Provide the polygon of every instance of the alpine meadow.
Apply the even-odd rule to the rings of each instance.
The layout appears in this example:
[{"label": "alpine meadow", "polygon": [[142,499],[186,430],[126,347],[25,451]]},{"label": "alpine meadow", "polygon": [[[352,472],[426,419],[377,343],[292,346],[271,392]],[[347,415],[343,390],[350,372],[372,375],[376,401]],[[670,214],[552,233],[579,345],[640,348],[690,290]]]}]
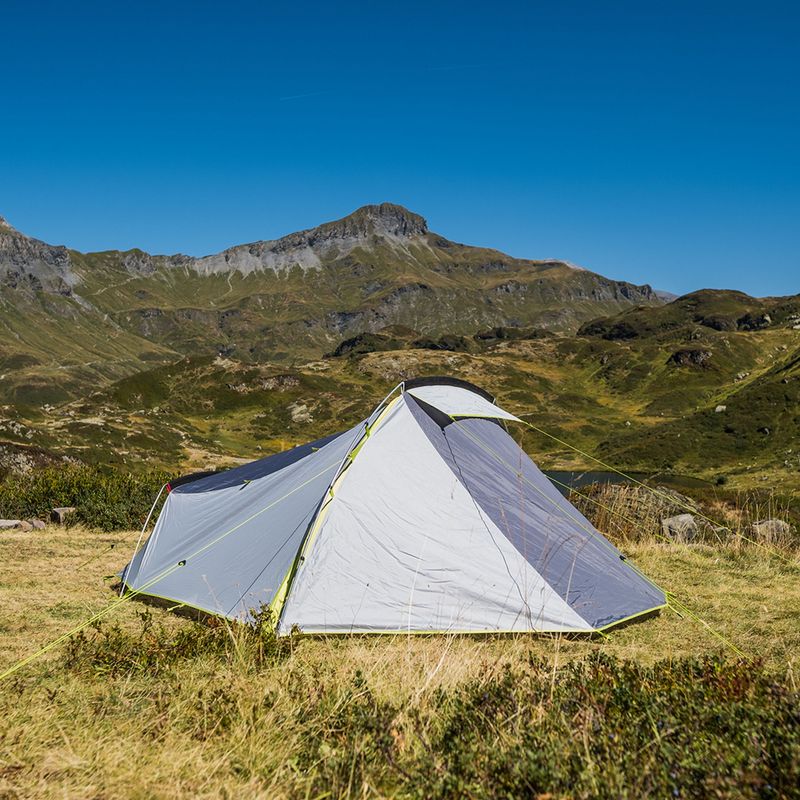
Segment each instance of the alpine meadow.
[{"label": "alpine meadow", "polygon": [[422,4],[205,2],[34,4],[4,3],[0,136],[0,800],[390,800],[800,800],[800,307],[797,223],[800,208],[799,11],[787,3],[588,3]]}]

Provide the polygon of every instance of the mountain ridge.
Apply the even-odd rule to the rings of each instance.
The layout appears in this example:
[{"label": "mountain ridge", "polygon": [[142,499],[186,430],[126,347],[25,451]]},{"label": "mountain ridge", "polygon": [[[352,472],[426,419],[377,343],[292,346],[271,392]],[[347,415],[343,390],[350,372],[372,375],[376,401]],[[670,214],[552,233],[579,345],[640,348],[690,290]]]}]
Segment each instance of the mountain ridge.
[{"label": "mountain ridge", "polygon": [[182,254],[153,255],[137,248],[86,253],[23,235],[4,220],[0,230],[0,372],[10,364],[0,395],[35,403],[54,402],[79,395],[85,386],[117,379],[141,369],[142,363],[167,362],[194,355],[230,355],[248,361],[314,358],[333,350],[342,339],[399,324],[434,338],[445,334],[468,335],[496,325],[531,326],[572,333],[586,321],[637,306],[657,306],[662,302],[648,284],[640,286],[571,267],[564,261],[514,258],[497,250],[456,243],[430,230],[425,218],[391,202],[362,207],[343,218],[274,239],[233,246],[219,253],[198,258]]},{"label": "mountain ridge", "polygon": [[[0,214],[0,233],[32,243],[39,247],[78,256],[100,256],[115,254],[128,257],[126,265],[135,269],[147,261],[181,267],[188,264],[203,265],[201,271],[210,272],[216,270],[207,268],[206,264],[218,265],[222,258],[225,270],[249,272],[231,259],[231,255],[243,252],[282,253],[309,248],[333,246],[341,242],[363,241],[369,236],[399,241],[410,240],[424,241],[426,236],[430,236],[434,244],[441,247],[466,247],[488,253],[495,253],[504,258],[528,264],[562,265],[575,270],[598,274],[564,260],[552,258],[532,259],[510,256],[496,249],[458,243],[430,231],[425,217],[396,204],[384,202],[360,207],[344,217],[273,239],[257,240],[231,246],[218,252],[200,256],[192,256],[178,252],[172,254],[150,253],[140,248],[82,251],[63,245],[53,245],[25,234],[14,227]],[[617,284],[640,287],[650,300],[656,294],[648,284],[637,284],[607,278]],[[308,266],[298,262],[301,267]]]}]

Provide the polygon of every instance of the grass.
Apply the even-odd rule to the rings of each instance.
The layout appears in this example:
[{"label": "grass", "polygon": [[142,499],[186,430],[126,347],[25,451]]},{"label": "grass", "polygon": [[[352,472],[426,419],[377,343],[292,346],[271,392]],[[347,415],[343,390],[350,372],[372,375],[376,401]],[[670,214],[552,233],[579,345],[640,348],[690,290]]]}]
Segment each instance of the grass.
[{"label": "grass", "polygon": [[[721,475],[732,485],[746,490],[757,484],[795,492],[800,458],[797,451],[800,353],[796,331],[781,326],[759,331],[721,330],[696,324],[690,333],[610,341],[598,336],[545,336],[513,338],[506,328],[505,338],[475,339],[470,353],[409,348],[416,334],[393,328],[388,341],[403,341],[400,349],[305,362],[278,363],[277,358],[194,356],[169,363],[141,362],[127,378],[95,380],[81,399],[44,406],[15,396],[12,404],[0,406],[0,438],[21,445],[30,445],[88,462],[110,464],[140,471],[146,463],[172,469],[210,468],[230,457],[249,458],[333,432],[364,418],[391,387],[407,377],[440,374],[464,378],[492,390],[502,406],[576,447],[626,471],[659,471],[714,481]],[[591,460],[543,436],[522,430],[525,447],[544,467],[590,469]],[[714,354],[707,368],[671,364],[670,355],[688,345]],[[63,386],[49,377],[41,379],[48,385]],[[16,369],[8,375],[27,375],[27,369]],[[308,414],[295,413],[303,405]],[[335,349],[334,339],[324,349]]]},{"label": "grass", "polygon": [[[61,648],[0,684],[0,797],[480,797],[541,796],[566,797],[714,796],[721,797],[796,797],[800,713],[795,682],[800,652],[800,584],[797,563],[764,556],[756,547],[666,544],[643,540],[625,546],[637,565],[755,659],[743,665],[703,626],[669,611],[596,640],[534,637],[395,637],[298,638],[278,644],[267,633],[220,625],[209,628],[133,602],[70,647]],[[110,602],[113,577],[136,540],[135,532],[112,535],[80,528],[50,528],[39,534],[11,532],[0,538],[0,604],[1,668],[25,655]]]}]

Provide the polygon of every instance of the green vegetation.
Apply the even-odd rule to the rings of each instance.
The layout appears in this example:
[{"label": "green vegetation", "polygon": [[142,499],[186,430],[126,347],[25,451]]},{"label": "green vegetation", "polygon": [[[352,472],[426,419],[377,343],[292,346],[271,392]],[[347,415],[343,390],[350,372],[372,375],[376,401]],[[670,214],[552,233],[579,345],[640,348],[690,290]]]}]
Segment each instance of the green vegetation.
[{"label": "green vegetation", "polygon": [[[597,652],[558,668],[531,653],[519,663],[479,668],[470,679],[431,691],[417,707],[389,697],[362,668],[341,676],[342,682],[324,681],[308,699],[301,684],[291,692],[299,704],[293,711],[270,693],[249,704],[238,691],[218,684],[197,689],[197,708],[176,718],[172,701],[163,706],[168,720],[199,742],[238,736],[246,724],[268,723],[293,732],[295,777],[286,788],[288,797],[356,795],[369,786],[377,796],[424,798],[480,797],[487,798],[525,797],[545,793],[573,797],[792,797],[800,793],[800,697],[790,679],[756,664],[715,657],[658,661],[650,667]],[[87,682],[143,676],[182,696],[181,674],[201,659],[206,670],[246,672],[258,683],[262,675],[291,669],[292,650],[315,646],[277,640],[261,627],[228,630],[195,624],[174,634],[153,627],[150,614],[144,614],[141,630],[131,633],[118,626],[74,639],[57,668],[67,668]],[[254,755],[243,763],[233,756],[234,780],[266,787],[274,780],[272,760]]]},{"label": "green vegetation", "polygon": [[[250,460],[353,425],[397,382],[414,376],[451,375],[475,382],[536,428],[509,429],[541,466],[552,468],[597,468],[590,455],[659,483],[681,484],[699,524],[690,541],[664,541],[660,519],[685,510],[686,499],[628,487],[589,487],[572,499],[643,571],[684,605],[599,637],[275,637],[268,615],[259,614],[253,627],[190,620],[132,601],[0,684],[0,797],[335,797],[478,798],[800,797],[800,706],[795,673],[800,647],[798,471],[800,467],[800,297],[756,299],[737,292],[701,291],[659,307],[630,308],[648,294],[556,262],[520,261],[491,250],[465,247],[428,232],[414,214],[404,220],[418,233],[401,248],[370,230],[372,211],[311,231],[317,241],[363,239],[358,246],[327,249],[317,269],[204,272],[186,257],[152,257],[140,251],[81,254],[37,243],[5,228],[0,237],[14,268],[0,279],[0,517],[45,517],[53,506],[76,506],[68,527],[0,536],[0,671],[106,607],[156,492],[170,475]],[[20,252],[41,272],[18,286]],[[263,243],[230,250],[231,260],[261,257]],[[790,526],[754,526],[772,517]]]},{"label": "green vegetation", "polygon": [[[491,389],[505,407],[561,440],[626,471],[693,476],[714,483],[722,475],[731,488],[752,488],[761,482],[788,492],[796,491],[800,452],[796,444],[800,435],[800,352],[797,331],[782,324],[759,331],[721,331],[693,324],[688,332],[611,341],[600,336],[563,336],[535,329],[494,328],[469,336],[422,337],[412,329],[395,326],[384,332],[350,337],[329,358],[287,365],[202,355],[149,367],[109,384],[102,384],[81,400],[35,408],[18,404],[0,407],[0,439],[92,463],[111,464],[138,472],[148,461],[168,470],[184,471],[230,464],[232,459],[251,459],[345,428],[365,416],[392,385],[410,376],[443,374],[461,377]],[[593,468],[592,460],[540,434],[515,429],[527,451],[546,468]],[[703,353],[702,358],[675,358],[675,353]]]},{"label": "green vegetation", "polygon": [[658,336],[673,337],[676,332],[697,330],[697,326],[720,332],[764,330],[775,325],[783,325],[800,318],[800,296],[776,298],[755,298],[734,290],[702,290],[687,294],[657,309],[637,308],[623,311],[615,316],[586,323],[579,330],[580,335],[601,336],[606,339],[629,339]]},{"label": "green vegetation", "polygon": [[[755,546],[660,543],[641,539],[626,546],[628,557],[749,655],[742,662],[701,624],[669,611],[595,639],[521,636],[471,637],[293,637],[276,641],[265,616],[255,627],[201,624],[131,601],[110,618],[0,684],[0,793],[13,798],[100,797],[394,797],[419,798],[544,796],[581,798],[662,796],[740,798],[799,796],[800,704],[793,667],[800,652],[800,585],[795,551],[784,551],[790,562],[767,556]],[[111,585],[124,557],[107,546],[122,539],[132,549],[137,531],[109,536],[79,527],[32,533],[12,532],[0,538],[0,631],[4,644],[0,667],[9,665],[112,601]]]},{"label": "green vegetation", "polygon": [[49,519],[51,509],[55,507],[73,507],[77,510],[69,518],[70,524],[82,524],[101,531],[127,530],[141,527],[160,487],[170,479],[166,473],[153,470],[138,474],[81,465],[65,465],[60,467],[50,467],[32,471],[22,475],[9,474],[0,480],[0,518],[21,519]]},{"label": "green vegetation", "polygon": [[[33,407],[76,399],[99,385],[141,371],[143,363],[171,363],[183,357],[230,355],[242,362],[280,362],[321,357],[343,339],[391,325],[410,327],[434,338],[453,333],[462,337],[494,324],[537,324],[557,330],[573,331],[585,320],[629,307],[634,302],[659,303],[649,288],[614,281],[558,262],[516,259],[494,250],[458,244],[428,231],[424,220],[404,209],[387,205],[284,238],[276,249],[262,242],[236,247],[223,254],[199,261],[185,256],[152,256],[137,249],[84,254],[45,244],[6,228],[0,230],[0,333],[0,363],[16,365],[0,384],[0,400]],[[401,239],[387,231],[400,219]]]},{"label": "green vegetation", "polygon": [[[9,230],[0,231],[0,403],[0,452],[5,442],[136,471],[146,463],[172,470],[204,468],[275,451],[356,421],[399,379],[435,373],[457,375],[490,388],[511,410],[567,442],[629,471],[682,473],[747,489],[761,481],[794,491],[797,469],[800,297],[753,298],[736,291],[701,290],[662,305],[648,288],[617,283],[559,262],[517,260],[496,251],[457,244],[428,231],[423,219],[388,203],[273,243],[253,243],[200,261],[183,256],[151,256],[138,250],[84,254],[50,246]],[[590,459],[528,432],[524,443],[546,466],[587,468]]]}]

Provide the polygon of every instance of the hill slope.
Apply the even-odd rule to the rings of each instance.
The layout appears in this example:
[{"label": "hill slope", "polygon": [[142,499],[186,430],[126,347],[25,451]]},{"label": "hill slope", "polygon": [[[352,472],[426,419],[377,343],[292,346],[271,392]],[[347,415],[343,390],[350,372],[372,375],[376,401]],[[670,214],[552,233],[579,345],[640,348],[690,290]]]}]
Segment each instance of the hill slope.
[{"label": "hill slope", "polygon": [[[22,448],[31,461],[50,451],[93,462],[125,464],[159,463],[170,468],[204,468],[279,450],[357,423],[394,384],[413,376],[445,374],[465,378],[491,390],[505,407],[561,439],[624,469],[696,476],[712,481],[724,474],[738,485],[762,484],[796,490],[800,458],[800,334],[790,320],[757,330],[721,331],[694,324],[687,309],[692,299],[680,298],[662,311],[667,319],[683,316],[683,323],[667,331],[613,340],[598,334],[566,335],[533,328],[492,328],[473,335],[426,336],[402,326],[346,339],[327,357],[291,365],[265,361],[254,363],[230,357],[192,356],[170,364],[153,366],[99,388],[80,399],[33,411],[7,405],[0,416],[0,436]],[[546,468],[592,468],[592,461],[530,430],[518,429],[526,447]],[[719,309],[738,299],[735,293],[717,294]],[[618,324],[616,318],[596,324],[599,331]]]},{"label": "hill slope", "polygon": [[662,302],[650,288],[613,280],[554,261],[517,260],[498,251],[455,243],[430,231],[424,219],[397,205],[364,206],[349,217],[275,240],[242,245],[209,257],[153,256],[139,250],[84,253],[30,239],[0,220],[0,302],[5,330],[0,350],[0,371],[6,371],[0,398],[38,405],[78,396],[84,387],[140,370],[143,362],[171,362],[185,356],[225,354],[246,361],[314,358],[334,348],[341,339],[393,325],[408,326],[429,335],[470,334],[490,325],[536,325],[559,331],[574,331],[584,321],[638,304],[657,305]]}]

